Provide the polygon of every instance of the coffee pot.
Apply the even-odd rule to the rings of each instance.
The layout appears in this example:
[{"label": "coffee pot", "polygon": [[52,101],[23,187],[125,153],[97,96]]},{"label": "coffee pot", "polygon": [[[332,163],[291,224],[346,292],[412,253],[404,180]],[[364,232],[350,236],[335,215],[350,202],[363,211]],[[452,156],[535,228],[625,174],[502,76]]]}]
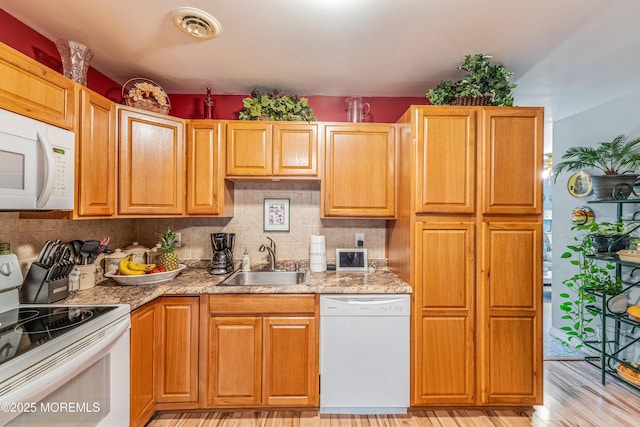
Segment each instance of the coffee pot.
[{"label": "coffee pot", "polygon": [[347,110],[347,121],[349,122],[356,123],[363,122],[366,117],[370,111],[370,103],[362,103],[362,98],[354,96],[346,99],[348,105]]},{"label": "coffee pot", "polygon": [[233,252],[235,237],[235,233],[213,233],[210,235],[211,240],[213,255],[210,270],[210,274],[226,274],[234,271]]}]

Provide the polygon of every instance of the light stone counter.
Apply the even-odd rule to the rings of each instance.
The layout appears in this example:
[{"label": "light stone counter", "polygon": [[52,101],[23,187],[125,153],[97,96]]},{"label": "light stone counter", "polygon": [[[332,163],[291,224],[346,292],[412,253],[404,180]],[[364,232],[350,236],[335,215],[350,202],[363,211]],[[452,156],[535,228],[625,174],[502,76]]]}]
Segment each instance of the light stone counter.
[{"label": "light stone counter", "polygon": [[331,271],[319,273],[310,273],[310,280],[309,285],[273,286],[217,286],[228,275],[210,275],[206,267],[187,267],[175,279],[163,283],[133,286],[123,286],[110,279],[105,280],[93,288],[74,292],[57,304],[129,304],[132,310],[162,295],[237,294],[280,294],[285,293],[306,294],[310,293],[337,294],[378,294],[411,293],[413,289],[409,285],[387,269],[378,269],[372,273],[351,272],[347,273]]}]

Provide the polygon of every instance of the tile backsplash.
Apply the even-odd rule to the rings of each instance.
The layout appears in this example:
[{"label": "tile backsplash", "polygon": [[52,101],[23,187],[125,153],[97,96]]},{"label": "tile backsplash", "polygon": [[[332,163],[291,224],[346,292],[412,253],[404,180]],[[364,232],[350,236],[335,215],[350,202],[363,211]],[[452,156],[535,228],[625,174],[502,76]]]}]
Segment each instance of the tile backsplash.
[{"label": "tile backsplash", "polygon": [[[0,242],[9,242],[13,251],[24,265],[33,262],[45,240],[59,238],[63,241],[99,239],[110,235],[110,249],[126,247],[134,241],[150,248],[158,242],[157,233],[165,232],[169,228],[173,231],[182,233],[182,246],[176,250],[180,259],[210,259],[212,255],[210,234],[217,232],[236,233],[234,259],[240,259],[245,247],[249,252],[253,263],[267,262],[267,255],[258,251],[261,244],[268,243],[267,234],[276,241],[278,259],[309,260],[309,241],[312,234],[326,235],[327,259],[332,262],[335,258],[335,248],[355,247],[355,233],[364,233],[369,259],[385,259],[386,220],[338,219],[320,219],[320,185],[316,182],[293,183],[287,182],[236,182],[235,187],[235,210],[233,218],[210,218],[107,219],[103,220],[20,219],[18,213],[0,213]],[[265,198],[290,198],[290,232],[263,232],[263,202]]]}]

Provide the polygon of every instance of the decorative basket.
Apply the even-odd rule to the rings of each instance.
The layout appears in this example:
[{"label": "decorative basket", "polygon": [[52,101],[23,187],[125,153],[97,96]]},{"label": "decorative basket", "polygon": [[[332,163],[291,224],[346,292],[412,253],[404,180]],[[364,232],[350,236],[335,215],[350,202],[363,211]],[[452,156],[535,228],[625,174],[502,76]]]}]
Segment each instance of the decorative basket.
[{"label": "decorative basket", "polygon": [[163,88],[152,80],[144,78],[132,78],[123,84],[122,89],[123,104],[133,107],[164,114],[168,114],[171,108],[169,98]]},{"label": "decorative basket", "polygon": [[463,97],[456,97],[451,103],[451,105],[470,106],[486,106],[490,105],[493,97],[492,95],[486,95],[488,96],[478,97],[469,96]]}]

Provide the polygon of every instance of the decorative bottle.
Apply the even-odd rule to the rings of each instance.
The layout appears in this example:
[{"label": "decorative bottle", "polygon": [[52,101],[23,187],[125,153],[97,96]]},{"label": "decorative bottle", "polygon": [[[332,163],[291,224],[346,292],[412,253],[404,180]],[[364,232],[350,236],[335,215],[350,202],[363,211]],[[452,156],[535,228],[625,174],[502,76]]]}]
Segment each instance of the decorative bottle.
[{"label": "decorative bottle", "polygon": [[251,263],[250,256],[248,252],[247,248],[245,248],[241,266],[242,271],[251,271]]},{"label": "decorative bottle", "polygon": [[213,119],[214,102],[213,101],[211,94],[211,88],[207,87],[207,93],[204,102],[204,119]]}]

